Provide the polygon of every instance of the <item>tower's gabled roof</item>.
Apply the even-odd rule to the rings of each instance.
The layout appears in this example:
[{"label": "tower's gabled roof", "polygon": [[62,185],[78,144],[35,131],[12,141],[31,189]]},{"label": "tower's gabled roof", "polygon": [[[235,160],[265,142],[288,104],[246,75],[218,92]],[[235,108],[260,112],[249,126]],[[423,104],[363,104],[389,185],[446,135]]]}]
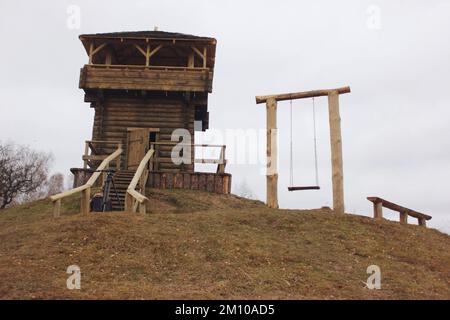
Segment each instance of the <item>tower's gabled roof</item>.
[{"label": "tower's gabled roof", "polygon": [[[167,47],[180,45],[183,47],[194,47],[206,50],[207,62],[207,66],[212,69],[214,69],[216,49],[216,39],[209,37],[204,37],[187,34],[173,32],[159,31],[127,31],[123,32],[100,33],[90,34],[82,34],[79,37],[88,55],[92,47],[98,47],[101,45],[105,45],[119,47],[130,47],[133,45],[141,45],[149,42],[153,47],[159,45],[164,47],[161,52]],[[130,54],[128,51],[126,54]]]},{"label": "tower's gabled roof", "polygon": [[83,34],[79,36],[80,39],[87,38],[120,38],[143,39],[178,39],[198,41],[215,41],[215,38],[197,36],[186,34],[173,32],[159,31],[126,31],[124,32],[98,33],[92,34]]}]

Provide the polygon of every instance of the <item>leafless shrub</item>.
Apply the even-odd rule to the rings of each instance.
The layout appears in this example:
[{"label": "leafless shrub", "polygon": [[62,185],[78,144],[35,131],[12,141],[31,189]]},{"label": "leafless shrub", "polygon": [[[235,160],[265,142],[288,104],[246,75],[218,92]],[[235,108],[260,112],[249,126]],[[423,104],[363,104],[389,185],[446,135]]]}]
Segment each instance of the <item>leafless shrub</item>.
[{"label": "leafless shrub", "polygon": [[28,197],[38,192],[45,183],[47,179],[49,167],[52,157],[50,154],[36,151],[24,146],[17,146],[11,143],[3,144],[0,141],[0,209],[3,209],[14,203],[21,202]]}]

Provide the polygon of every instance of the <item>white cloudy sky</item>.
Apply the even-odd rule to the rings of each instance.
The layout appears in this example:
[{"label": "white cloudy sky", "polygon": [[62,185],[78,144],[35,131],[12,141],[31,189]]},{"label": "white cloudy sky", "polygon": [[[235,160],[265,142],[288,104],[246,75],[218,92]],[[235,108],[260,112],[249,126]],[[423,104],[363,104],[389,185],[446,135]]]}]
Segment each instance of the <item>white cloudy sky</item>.
[{"label": "white cloudy sky", "polygon": [[[445,0],[415,1],[411,0],[281,1],[199,1],[131,1],[45,1],[1,0],[0,5],[0,34],[2,41],[0,53],[0,139],[13,141],[55,154],[54,171],[67,173],[69,167],[80,167],[83,141],[91,137],[93,111],[83,101],[83,93],[78,87],[79,68],[88,60],[77,36],[82,33],[145,30],[152,30],[156,25],[161,30],[215,37],[218,41],[213,95],[210,96],[210,127],[218,130],[235,129],[263,129],[265,124],[265,108],[254,103],[254,95],[337,87],[350,84],[353,93],[341,96],[346,206],[348,212],[371,215],[371,205],[365,198],[370,195],[378,195],[432,215],[431,226],[450,232],[450,134],[450,2]],[[330,151],[326,98],[316,100],[317,111],[320,175],[322,190],[318,192],[290,193],[286,191],[289,180],[289,102],[280,103],[278,125],[280,132],[280,205],[285,208],[309,208],[331,205]],[[313,167],[311,101],[294,101],[295,141],[295,184],[311,184],[314,180]],[[236,165],[227,167],[233,175],[233,188],[246,183],[257,198],[265,200],[265,179],[260,165]],[[81,9],[81,24],[79,29],[67,28],[67,9],[71,4]],[[380,28],[370,28],[371,17],[379,9]],[[231,150],[235,142],[225,141]],[[399,219],[393,212],[387,217]]]}]

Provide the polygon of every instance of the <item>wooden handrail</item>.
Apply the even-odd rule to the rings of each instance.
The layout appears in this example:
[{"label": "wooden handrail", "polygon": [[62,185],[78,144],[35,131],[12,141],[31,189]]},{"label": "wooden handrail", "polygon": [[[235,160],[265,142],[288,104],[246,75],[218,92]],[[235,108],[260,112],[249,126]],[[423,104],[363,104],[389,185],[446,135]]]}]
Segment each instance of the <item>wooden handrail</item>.
[{"label": "wooden handrail", "polygon": [[89,206],[90,196],[90,191],[91,187],[95,184],[97,180],[102,173],[99,171],[106,169],[109,165],[109,163],[121,155],[123,149],[119,147],[119,148],[105,159],[102,162],[86,183],[82,186],[54,195],[50,197],[54,207],[53,212],[54,216],[57,217],[60,215],[61,199],[80,192],[82,193],[80,209],[82,214],[88,214],[90,210],[90,204]]},{"label": "wooden handrail", "polygon": [[410,216],[418,219],[418,224],[421,226],[426,226],[426,221],[433,218],[430,216],[416,211],[399,205],[381,198],[377,197],[367,197],[367,199],[373,203],[374,207],[374,219],[383,219],[383,214],[382,209],[383,207],[399,212],[400,216],[400,222],[407,225],[407,217]]},{"label": "wooden handrail", "polygon": [[146,178],[142,179],[144,177],[148,177],[148,173],[144,173],[147,171],[146,168],[148,163],[152,157],[155,151],[152,147],[146,154],[140,163],[136,171],[134,176],[129,185],[127,189],[125,201],[125,211],[130,211],[135,212],[134,199],[139,203],[140,211],[142,213],[146,213],[146,206],[145,202],[150,200],[145,196],[139,192],[135,190],[138,183],[141,181],[141,193],[145,188]]}]

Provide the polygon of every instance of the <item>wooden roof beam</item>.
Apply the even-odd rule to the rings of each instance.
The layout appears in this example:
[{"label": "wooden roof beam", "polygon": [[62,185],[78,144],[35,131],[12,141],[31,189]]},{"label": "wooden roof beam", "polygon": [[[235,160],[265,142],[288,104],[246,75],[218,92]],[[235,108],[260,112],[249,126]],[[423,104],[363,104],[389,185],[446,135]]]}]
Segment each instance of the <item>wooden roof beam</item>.
[{"label": "wooden roof beam", "polygon": [[207,49],[206,45],[203,49],[203,53],[198,49],[194,46],[191,46],[192,50],[198,55],[202,58],[203,64],[203,68],[206,68],[207,66]]},{"label": "wooden roof beam", "polygon": [[104,48],[108,44],[104,43],[102,44],[96,48],[95,49],[94,42],[92,42],[90,43],[89,56],[89,64],[92,64],[92,62],[94,55]]},{"label": "wooden roof beam", "polygon": [[146,58],[148,53],[146,52],[149,51],[149,46],[147,46],[147,51],[143,50],[141,46],[137,44],[134,44],[135,48],[143,55],[144,55]]},{"label": "wooden roof beam", "polygon": [[194,46],[191,46],[191,47],[195,53],[201,57],[203,59],[205,59],[205,57],[203,53],[198,49]]},{"label": "wooden roof beam", "polygon": [[150,49],[150,45],[148,44],[147,43],[146,50],[142,49],[142,47],[137,44],[134,44],[134,45],[139,52],[146,57],[146,66],[149,66],[150,64],[150,58],[160,50],[163,46],[164,45],[158,45],[155,49],[151,50]]},{"label": "wooden roof beam", "polygon": [[256,104],[266,103],[268,99],[273,99],[276,101],[294,100],[297,99],[309,98],[323,96],[327,96],[332,93],[336,92],[340,94],[350,93],[351,91],[349,86],[333,89],[316,90],[310,91],[292,93],[288,93],[273,95],[260,96],[256,96]]},{"label": "wooden roof beam", "polygon": [[161,43],[160,45],[159,45],[149,53],[149,57],[151,57],[159,51],[163,46]]}]

